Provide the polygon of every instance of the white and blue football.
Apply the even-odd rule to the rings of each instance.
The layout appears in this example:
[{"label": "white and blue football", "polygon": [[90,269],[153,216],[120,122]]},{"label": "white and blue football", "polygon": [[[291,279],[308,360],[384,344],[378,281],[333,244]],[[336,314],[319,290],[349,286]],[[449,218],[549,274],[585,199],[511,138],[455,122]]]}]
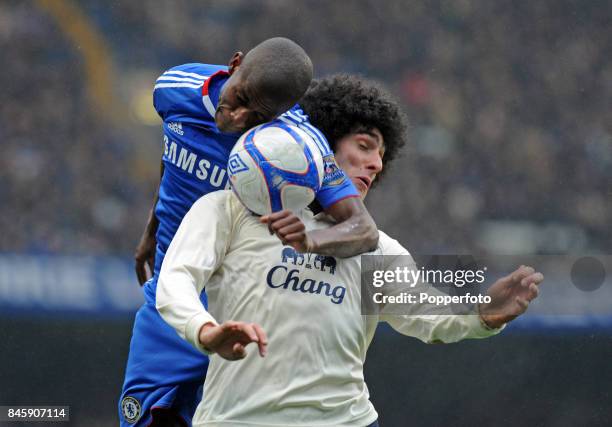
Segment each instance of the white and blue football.
[{"label": "white and blue football", "polygon": [[321,185],[323,177],[323,162],[321,153],[313,139],[304,131],[296,126],[278,120],[252,128],[243,134],[232,149],[228,162],[228,173],[233,191],[245,206],[251,211],[259,215],[263,215],[287,209],[297,212],[310,204]]}]

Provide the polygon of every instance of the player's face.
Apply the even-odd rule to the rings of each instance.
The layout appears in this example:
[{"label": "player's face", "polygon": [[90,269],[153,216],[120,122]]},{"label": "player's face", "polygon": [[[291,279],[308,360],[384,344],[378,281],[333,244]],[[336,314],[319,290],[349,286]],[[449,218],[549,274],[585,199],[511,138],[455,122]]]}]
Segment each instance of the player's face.
[{"label": "player's face", "polygon": [[366,196],[378,173],[382,172],[383,166],[383,157],[385,149],[384,144],[383,137],[380,131],[376,128],[367,132],[350,134],[339,140],[336,144],[335,157],[339,167],[343,169],[354,184],[361,195],[362,199]]},{"label": "player's face", "polygon": [[279,111],[262,97],[248,83],[245,78],[240,78],[240,75],[234,75],[227,82],[219,98],[219,102],[215,114],[215,122],[217,126],[222,132],[233,133],[243,132],[255,126],[272,120],[285,110]]},{"label": "player's face", "polygon": [[222,132],[231,133],[238,133],[243,132],[256,125],[270,121],[285,111],[285,106],[276,105],[258,91],[256,86],[249,80],[248,75],[241,66],[243,57],[242,53],[238,52],[233,57],[229,67],[230,77],[224,86],[220,95],[215,115],[215,123]]}]

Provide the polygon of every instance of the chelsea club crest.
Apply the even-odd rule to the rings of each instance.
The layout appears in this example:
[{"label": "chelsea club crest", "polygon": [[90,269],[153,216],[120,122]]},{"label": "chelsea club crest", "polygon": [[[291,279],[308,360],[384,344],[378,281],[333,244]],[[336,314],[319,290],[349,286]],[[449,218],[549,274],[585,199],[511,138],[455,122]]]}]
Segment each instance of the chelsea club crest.
[{"label": "chelsea club crest", "polygon": [[136,398],[129,396],[127,396],[122,399],[121,406],[123,415],[126,421],[131,424],[136,422],[140,418],[141,408],[140,404]]}]

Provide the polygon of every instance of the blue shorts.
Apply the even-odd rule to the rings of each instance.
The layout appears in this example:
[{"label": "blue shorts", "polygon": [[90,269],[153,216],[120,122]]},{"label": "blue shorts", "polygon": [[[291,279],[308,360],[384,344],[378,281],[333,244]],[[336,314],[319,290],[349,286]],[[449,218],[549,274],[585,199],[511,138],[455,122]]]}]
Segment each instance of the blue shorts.
[{"label": "blue shorts", "polygon": [[[152,422],[151,410],[158,408],[171,408],[185,420],[186,425],[190,425],[194,413],[202,397],[202,388],[209,362],[208,357],[198,351],[189,343],[181,338],[160,316],[155,306],[155,290],[152,281],[145,283],[145,303],[136,314],[123,387],[118,407],[121,427],[136,426],[146,426]],[[202,302],[206,305],[205,293],[201,295]]]}]

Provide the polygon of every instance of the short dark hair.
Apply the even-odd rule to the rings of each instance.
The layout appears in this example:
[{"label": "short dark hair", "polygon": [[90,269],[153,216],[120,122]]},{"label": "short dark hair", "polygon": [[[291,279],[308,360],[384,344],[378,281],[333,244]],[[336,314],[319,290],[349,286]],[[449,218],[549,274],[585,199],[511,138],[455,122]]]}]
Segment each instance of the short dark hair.
[{"label": "short dark hair", "polygon": [[311,123],[319,129],[328,139],[331,148],[335,151],[336,143],[345,136],[353,133],[367,131],[377,128],[383,136],[385,147],[385,152],[383,160],[384,168],[379,177],[383,174],[390,161],[396,157],[400,148],[405,144],[407,136],[407,122],[406,117],[393,97],[379,84],[357,75],[337,74],[313,81],[300,103],[303,110],[310,118]]},{"label": "short dark hair", "polygon": [[308,55],[301,46],[289,39],[281,37],[274,37],[266,40],[256,46],[245,55],[242,66],[243,71],[249,80],[256,81],[259,88],[273,99],[285,104],[287,110],[302,97],[312,81],[313,73],[313,65]]}]

